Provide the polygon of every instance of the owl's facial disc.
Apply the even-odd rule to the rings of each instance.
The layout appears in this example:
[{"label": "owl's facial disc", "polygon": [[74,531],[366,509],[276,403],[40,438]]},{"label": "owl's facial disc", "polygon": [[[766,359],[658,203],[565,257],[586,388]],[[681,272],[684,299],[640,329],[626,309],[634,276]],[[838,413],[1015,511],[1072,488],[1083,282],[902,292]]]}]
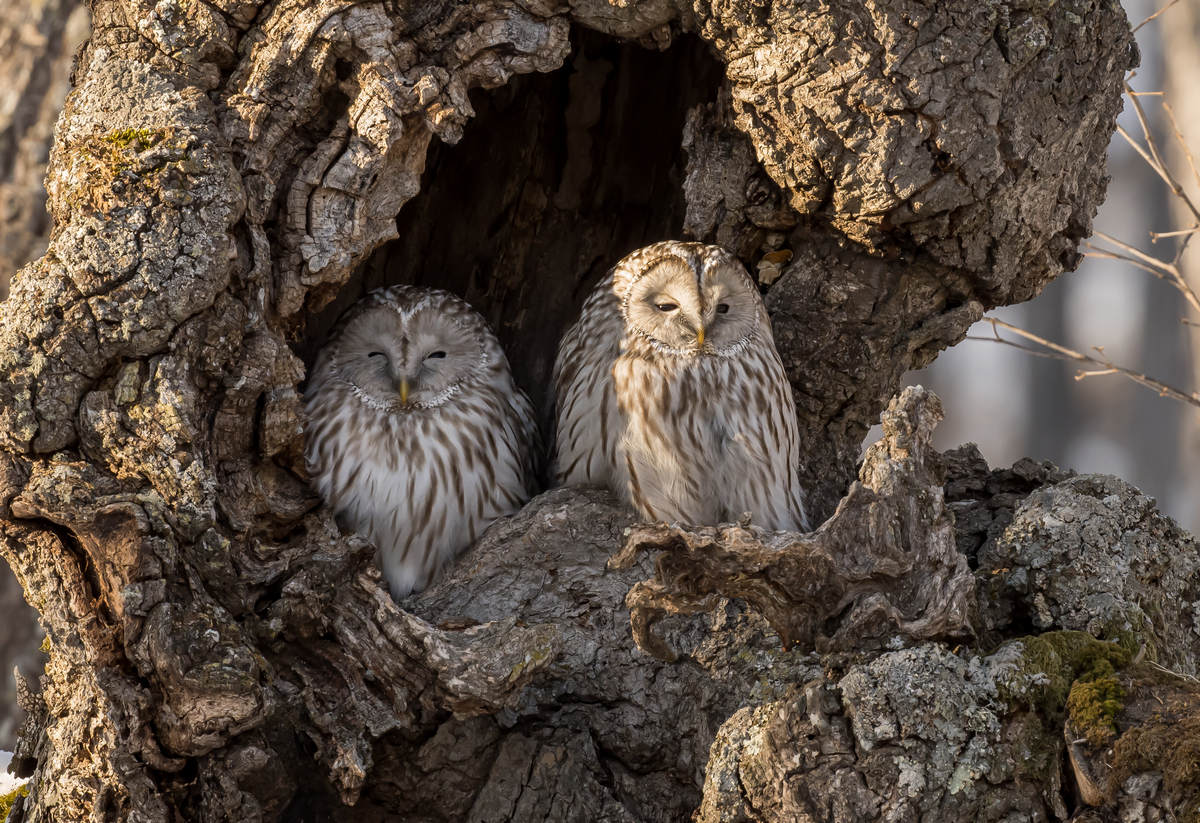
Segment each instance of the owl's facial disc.
[{"label": "owl's facial disc", "polygon": [[624,306],[626,323],[635,330],[665,346],[682,352],[698,349],[705,333],[701,300],[694,273],[686,263],[678,258],[668,257],[658,262],[631,284]]},{"label": "owl's facial disc", "polygon": [[407,397],[401,392],[401,401],[417,406],[436,405],[447,391],[463,381],[478,365],[480,357],[480,346],[473,336],[466,334],[464,329],[464,334],[452,335],[433,333],[423,334],[419,332],[412,337],[405,352],[406,357],[400,369],[401,389],[407,384],[408,388]]},{"label": "owl's facial disc", "polygon": [[630,286],[624,305],[626,324],[679,355],[718,354],[739,343],[754,329],[761,301],[748,277],[735,265],[723,263],[708,267],[698,276],[688,261],[668,256],[652,266]]},{"label": "owl's facial disc", "polygon": [[720,263],[706,269],[701,277],[700,289],[703,296],[704,315],[708,341],[705,348],[716,353],[721,353],[739,344],[752,334],[764,311],[761,298],[756,286],[737,263]]},{"label": "owl's facial disc", "polygon": [[337,346],[336,365],[338,371],[374,404],[382,408],[405,409],[437,406],[444,402],[457,386],[469,377],[479,367],[483,344],[477,329],[428,313],[402,315],[387,307],[379,307],[359,317],[344,330]]}]

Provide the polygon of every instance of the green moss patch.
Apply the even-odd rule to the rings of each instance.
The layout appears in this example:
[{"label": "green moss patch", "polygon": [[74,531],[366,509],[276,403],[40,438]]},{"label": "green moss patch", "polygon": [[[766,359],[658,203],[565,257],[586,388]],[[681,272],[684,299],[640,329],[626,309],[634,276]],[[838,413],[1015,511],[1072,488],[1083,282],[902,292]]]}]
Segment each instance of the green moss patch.
[{"label": "green moss patch", "polygon": [[1200,823],[1200,684],[1156,667],[1141,665],[1133,668],[1127,680],[1129,698],[1118,722],[1123,732],[1112,746],[1109,792],[1114,793],[1129,776],[1145,771],[1159,771],[1163,777],[1163,789],[1175,806],[1179,821]]},{"label": "green moss patch", "polygon": [[1014,703],[1026,703],[1055,725],[1062,721],[1065,712],[1070,712],[1074,722],[1078,711],[1080,719],[1087,717],[1092,727],[1112,731],[1112,720],[1121,709],[1120,686],[1116,679],[1116,672],[1129,664],[1131,657],[1129,650],[1116,643],[1097,640],[1085,632],[1071,631],[1055,631],[1014,641],[1020,644],[1021,652],[1016,670],[998,682],[1002,697]]},{"label": "green moss patch", "polygon": [[98,135],[64,146],[59,163],[63,171],[55,177],[65,185],[57,191],[59,201],[69,209],[87,210],[105,214],[122,202],[153,202],[162,189],[170,186],[164,175],[182,177],[184,161],[188,155],[188,139],[171,129],[122,128]]},{"label": "green moss patch", "polygon": [[1027,705],[1040,728],[1024,728],[1030,753],[1039,754],[1046,739],[1061,739],[1064,721],[1072,734],[1085,739],[1109,802],[1113,800],[1128,777],[1145,772],[1160,772],[1163,780],[1160,800],[1174,809],[1180,822],[1200,823],[1200,682],[1171,672],[1152,663],[1132,663],[1134,643],[1100,641],[1083,632],[1058,631],[1011,641],[995,653],[998,696],[1014,707]]},{"label": "green moss patch", "polygon": [[130,148],[139,151],[152,146],[168,136],[168,132],[161,130],[125,128],[112,131],[102,136],[101,140],[118,149]]},{"label": "green moss patch", "polygon": [[0,821],[6,820],[13,806],[19,797],[24,797],[28,795],[28,784],[26,783],[6,794],[0,796]]},{"label": "green moss patch", "polygon": [[1067,714],[1073,727],[1094,746],[1102,746],[1117,733],[1116,718],[1123,708],[1126,692],[1118,680],[1115,670],[1108,661],[1098,661],[1085,679],[1078,679],[1072,684],[1067,700]]}]

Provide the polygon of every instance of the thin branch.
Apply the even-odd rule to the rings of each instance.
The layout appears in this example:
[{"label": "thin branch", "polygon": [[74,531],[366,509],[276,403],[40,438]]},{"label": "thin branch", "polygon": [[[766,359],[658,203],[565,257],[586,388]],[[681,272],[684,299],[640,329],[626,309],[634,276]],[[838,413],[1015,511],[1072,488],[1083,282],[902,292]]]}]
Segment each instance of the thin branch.
[{"label": "thin branch", "polygon": [[1186,301],[1196,312],[1200,314],[1200,297],[1187,281],[1178,265],[1178,254],[1174,263],[1168,263],[1146,254],[1126,243],[1101,232],[1096,232],[1097,236],[1130,253],[1125,254],[1098,247],[1089,242],[1085,242],[1086,255],[1103,259],[1110,259],[1122,261],[1169,283],[1183,294]]},{"label": "thin branch", "polygon": [[[1064,357],[1054,352],[1041,351],[1027,347],[1021,345],[1012,341],[995,336],[966,335],[964,339],[970,341],[993,343],[998,343],[1012,347],[1024,352],[1031,356],[1061,361]],[[982,318],[986,321],[990,321],[990,318]]]},{"label": "thin branch", "polygon": [[1096,246],[1088,241],[1083,244],[1087,250],[1084,256],[1100,259],[1109,259],[1123,262],[1152,275],[1157,278],[1168,282],[1175,286],[1173,279],[1167,274],[1157,269],[1146,265],[1129,256],[1106,250]]},{"label": "thin branch", "polygon": [[1190,233],[1189,235],[1185,235],[1177,248],[1175,257],[1173,263],[1178,266],[1190,242],[1195,235]]},{"label": "thin branch", "polygon": [[1129,244],[1103,232],[1096,231],[1096,236],[1135,257],[1150,266],[1160,269],[1169,275],[1174,273],[1174,266],[1143,252]]},{"label": "thin branch", "polygon": [[1149,665],[1157,671],[1171,675],[1183,680],[1189,681],[1193,683],[1200,684],[1200,679],[1192,675],[1179,671],[1168,668],[1154,661],[1150,661]]},{"label": "thin branch", "polygon": [[1148,275],[1152,275],[1160,280],[1168,282],[1174,287],[1176,282],[1156,269],[1152,269],[1148,266],[1140,263],[1131,257],[1127,257],[1122,254],[1115,254],[1111,252],[1100,251],[1096,246],[1088,245],[1093,251],[1084,252],[1084,257],[1092,257],[1102,260],[1121,260],[1122,263],[1126,263],[1133,266],[1134,269],[1140,269]]},{"label": "thin branch", "polygon": [[[1200,315],[1200,297],[1188,282],[1177,264],[1181,253],[1177,254],[1174,262],[1168,263],[1145,253],[1129,244],[1103,232],[1096,232],[1096,236],[1126,252],[1124,255],[1097,247],[1090,243],[1084,244],[1088,248],[1094,250],[1093,256],[1120,260],[1129,263],[1170,283],[1183,294],[1189,305]],[[1191,238],[1185,237],[1185,242]]]},{"label": "thin branch", "polygon": [[1125,88],[1145,137],[1149,154],[1119,125],[1117,130],[1167,184],[1173,192],[1189,210],[1198,223],[1200,223],[1200,210],[1188,195],[1184,188],[1174,177],[1162,159],[1138,96],[1132,94],[1132,89],[1126,80]]},{"label": "thin branch", "polygon": [[[1142,130],[1147,146],[1154,158],[1156,166],[1164,174],[1169,186],[1171,182],[1167,174],[1166,165],[1159,153],[1157,145],[1144,110],[1138,97],[1130,94],[1130,100]],[[1124,85],[1127,94],[1133,91],[1127,81]]]},{"label": "thin branch", "polygon": [[1186,159],[1196,184],[1200,189],[1200,173],[1193,155],[1187,143],[1184,139],[1176,119],[1172,108],[1168,102],[1163,100],[1161,104],[1164,109],[1171,124],[1174,136],[1180,147]]},{"label": "thin branch", "polygon": [[[1074,379],[1081,380],[1095,376],[1118,374],[1138,384],[1154,390],[1160,395],[1181,401],[1200,408],[1200,394],[1181,390],[1150,376],[1116,364],[1105,355],[1102,347],[1092,347],[1095,354],[1089,355],[1058,344],[996,318],[986,317],[982,319],[992,325],[993,337],[968,336],[968,339],[988,341],[1009,346],[1034,355],[1083,364],[1092,367],[1078,371]],[[1005,329],[1041,347],[1036,349],[1000,336],[999,328]]]},{"label": "thin branch", "polygon": [[1127,142],[1143,159],[1151,168],[1157,174],[1170,186],[1172,185],[1169,174],[1159,164],[1128,132],[1124,127],[1118,124],[1116,130]]},{"label": "thin branch", "polygon": [[1156,242],[1160,239],[1189,235],[1200,231],[1200,225],[1189,228],[1167,232],[1156,232],[1150,231],[1150,235],[1152,242]]},{"label": "thin branch", "polygon": [[1173,6],[1177,4],[1180,0],[1171,0],[1167,4],[1151,15],[1143,20],[1132,29],[1132,32],[1135,33],[1144,26],[1158,17]]}]

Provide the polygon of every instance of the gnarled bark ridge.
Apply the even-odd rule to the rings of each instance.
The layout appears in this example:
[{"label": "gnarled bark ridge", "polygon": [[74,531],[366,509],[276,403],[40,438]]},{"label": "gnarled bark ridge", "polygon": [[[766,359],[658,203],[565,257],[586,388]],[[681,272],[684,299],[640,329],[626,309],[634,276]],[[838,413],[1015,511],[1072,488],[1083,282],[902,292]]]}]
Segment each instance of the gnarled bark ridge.
[{"label": "gnarled bark ridge", "polygon": [[[1073,262],[1104,189],[1103,157],[1134,51],[1123,12],[1113,1],[786,4],[652,0],[428,2],[93,0],[93,29],[58,127],[47,179],[53,229],[47,254],[17,275],[0,323],[0,549],[48,627],[50,655],[14,763],[34,780],[19,820],[627,820],[700,819],[963,819],[1028,810],[1065,818],[1075,800],[1056,782],[1068,723],[1097,739],[1125,733],[1149,673],[1132,667],[1132,646],[1195,642],[1175,623],[1113,606],[1129,619],[1119,647],[1075,631],[1029,638],[1016,577],[999,610],[974,604],[982,585],[952,548],[974,540],[974,558],[1025,556],[987,485],[1010,482],[975,465],[943,490],[928,437],[937,404],[915,391],[896,401],[889,431],[846,498],[862,437],[908,369],[928,362],[989,306],[1028,298]],[[431,590],[396,605],[389,599],[362,539],[340,531],[303,481],[300,394],[306,363],[338,305],[377,280],[441,281],[404,254],[416,247],[492,319],[535,395],[546,382],[554,339],[599,271],[652,232],[722,242],[759,270],[797,399],[813,509],[833,518],[811,537],[768,538],[745,528],[631,532],[639,544],[664,537],[670,551],[656,572],[648,555],[605,568],[635,523],[599,491],[551,490],[493,529]],[[1116,808],[1135,790],[1162,809],[1188,809],[1190,785],[1144,742],[1127,758],[1070,751],[1081,775],[1115,775],[1091,801]],[[1102,578],[1112,601],[1133,604],[1142,590],[1191,591],[1195,572],[1146,562],[1130,575]],[[672,664],[636,647],[624,602],[658,579],[655,606],[684,604],[653,627]],[[1064,585],[1039,613],[1038,629],[1079,629],[1078,590]],[[487,132],[470,131],[478,122],[530,140],[497,143],[493,168],[472,159],[488,152]],[[1191,539],[1162,527],[1144,544],[1194,555]],[[647,72],[636,48],[663,49],[664,73]],[[664,103],[627,118],[643,87]],[[464,235],[490,244],[487,260],[464,254]],[[956,652],[936,639],[971,635],[981,638]],[[682,560],[678,547],[735,545]],[[979,516],[953,536],[952,510]],[[516,76],[558,71],[544,86]],[[470,190],[439,194],[443,179]]]},{"label": "gnarled bark ridge", "polygon": [[972,634],[970,613],[974,606],[974,582],[965,556],[957,550],[953,518],[944,501],[941,456],[930,447],[933,429],[943,416],[939,399],[919,387],[906,389],[882,415],[884,438],[868,449],[859,476],[832,517],[812,534],[768,533],[744,524],[699,528],[660,524],[636,528],[611,566],[626,568],[642,549],[662,549],[656,561],[656,580],[638,583],[626,597],[636,642],[644,650],[669,660],[675,657],[650,631],[654,618],[663,613],[692,614],[713,610],[721,597],[738,597],[764,616],[784,642],[822,651],[877,650],[904,639],[966,638]]}]

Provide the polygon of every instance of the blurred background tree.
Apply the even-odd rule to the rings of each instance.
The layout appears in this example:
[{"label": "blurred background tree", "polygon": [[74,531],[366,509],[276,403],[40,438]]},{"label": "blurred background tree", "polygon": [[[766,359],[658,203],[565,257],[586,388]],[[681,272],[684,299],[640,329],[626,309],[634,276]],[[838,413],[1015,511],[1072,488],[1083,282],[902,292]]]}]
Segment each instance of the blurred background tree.
[{"label": "blurred background tree", "polygon": [[[76,0],[51,0],[29,3],[18,0],[0,0],[0,209],[0,301],[7,297],[9,277],[20,267],[44,254],[50,228],[45,203],[44,176],[55,122],[69,88],[74,53],[87,37],[90,25],[87,7]],[[24,603],[21,592],[6,563],[0,562],[0,659],[0,749],[12,749],[17,723],[13,667],[20,666],[27,675],[36,675],[43,665],[38,649],[42,635],[34,611]]]}]

